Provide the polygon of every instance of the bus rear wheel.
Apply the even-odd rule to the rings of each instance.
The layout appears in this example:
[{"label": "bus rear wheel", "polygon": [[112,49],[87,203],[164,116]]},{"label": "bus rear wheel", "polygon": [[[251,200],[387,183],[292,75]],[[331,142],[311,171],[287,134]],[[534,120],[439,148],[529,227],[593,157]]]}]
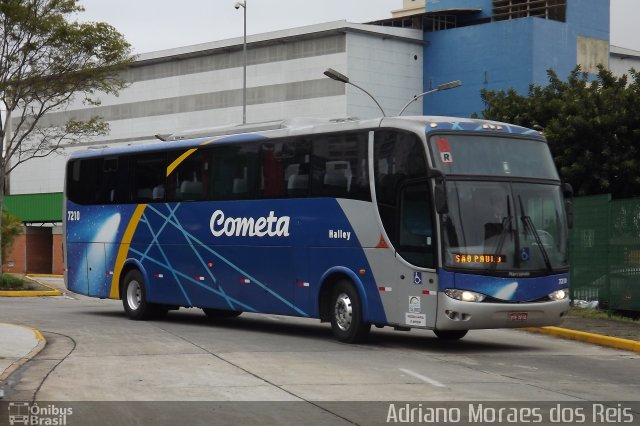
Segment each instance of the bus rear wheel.
[{"label": "bus rear wheel", "polygon": [[335,287],[333,293],[332,302],[330,306],[331,310],[331,323],[333,333],[337,340],[347,343],[353,343],[360,342],[366,339],[370,330],[371,324],[364,321],[362,313],[362,304],[358,292],[352,283],[348,281],[339,281]]},{"label": "bus rear wheel", "polygon": [[468,330],[433,330],[437,337],[443,340],[459,340],[466,336],[468,332]]},{"label": "bus rear wheel", "polygon": [[168,310],[167,306],[152,304],[147,301],[144,279],[141,273],[137,270],[131,270],[125,276],[122,287],[122,300],[125,311],[130,319],[135,320],[146,320],[160,317],[166,314]]},{"label": "bus rear wheel", "polygon": [[208,318],[215,319],[228,318],[232,318],[237,317],[243,313],[242,311],[237,311],[227,310],[208,308],[202,308],[202,310]]}]

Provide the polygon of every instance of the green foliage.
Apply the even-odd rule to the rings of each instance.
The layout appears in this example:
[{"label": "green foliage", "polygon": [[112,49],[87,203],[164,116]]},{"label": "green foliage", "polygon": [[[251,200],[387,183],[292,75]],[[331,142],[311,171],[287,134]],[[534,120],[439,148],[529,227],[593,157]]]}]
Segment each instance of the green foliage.
[{"label": "green foliage", "polygon": [[76,15],[84,10],[75,0],[0,0],[0,111],[0,210],[2,207],[6,178],[18,165],[33,158],[45,157],[59,150],[62,145],[81,141],[93,136],[106,134],[110,128],[98,117],[93,117],[85,121],[71,120],[63,124],[54,120],[40,121],[46,114],[63,110],[78,99],[92,105],[99,104],[98,94],[115,94],[127,85],[121,74],[133,59],[130,54],[130,45],[116,29],[105,23],[80,23],[75,20]]},{"label": "green foliage", "polygon": [[[93,105],[99,104],[98,93],[115,94],[126,85],[121,73],[133,59],[130,55],[130,46],[116,29],[105,23],[80,23],[74,20],[76,14],[84,10],[75,0],[0,0],[0,97],[0,101],[6,113],[0,120],[0,138],[4,143],[5,156],[0,159],[0,175],[7,174],[19,164],[32,158],[46,156],[54,152],[64,143],[71,143],[108,132],[108,126],[97,117],[84,121],[75,120],[65,123],[46,123],[40,126],[38,122],[47,113],[61,110],[77,99]],[[4,137],[7,131],[9,138]]]},{"label": "green foliage", "polygon": [[630,83],[627,76],[618,78],[600,66],[596,78],[591,82],[588,75],[576,67],[564,82],[552,70],[548,70],[549,84],[545,86],[531,85],[527,96],[518,95],[514,90],[504,91],[482,91],[481,96],[486,108],[481,112],[484,118],[531,127],[538,126],[542,127],[563,180],[571,184],[577,195],[587,195],[611,193],[618,197],[640,196],[640,74],[633,69],[629,71]]},{"label": "green foliage", "polygon": [[25,280],[19,277],[8,274],[0,274],[0,290],[18,290],[29,289],[29,286],[27,286]]},{"label": "green foliage", "polygon": [[9,213],[3,209],[2,212],[1,235],[1,251],[2,259],[5,259],[17,236],[21,235],[23,230],[22,223],[19,218]]}]

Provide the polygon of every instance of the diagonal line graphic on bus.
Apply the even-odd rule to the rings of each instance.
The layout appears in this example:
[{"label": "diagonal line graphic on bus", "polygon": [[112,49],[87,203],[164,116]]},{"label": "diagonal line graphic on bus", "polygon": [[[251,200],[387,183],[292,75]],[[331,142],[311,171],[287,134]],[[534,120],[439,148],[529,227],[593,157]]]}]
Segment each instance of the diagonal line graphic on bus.
[{"label": "diagonal line graphic on bus", "polygon": [[[198,259],[202,267],[207,273],[214,283],[218,284],[218,281],[213,274],[202,257],[185,231],[181,227],[178,228],[183,235],[190,246],[193,252]],[[182,204],[177,204],[173,211],[170,206],[171,205],[165,204],[169,212],[169,220],[165,220],[163,227],[170,222],[171,218],[175,218],[175,223],[179,223],[175,213]],[[230,299],[227,295],[222,285],[219,285],[218,289],[222,294],[230,308],[233,310],[235,309]],[[152,206],[151,205],[150,209],[161,217],[164,218],[157,209]],[[173,222],[170,223],[173,225]]]},{"label": "diagonal line graphic on bus", "polygon": [[[152,241],[147,248],[140,259],[141,263],[145,258],[151,259],[148,254],[152,247],[154,243],[157,243],[157,247],[165,261],[168,265],[170,263],[161,245],[158,241],[158,238],[162,231],[165,227],[166,223],[161,227],[159,232],[156,234],[153,230],[150,223],[145,214],[144,213],[141,222],[145,223],[148,227],[149,231],[153,237]],[[193,306],[192,305],[191,301],[181,282],[172,269],[171,270],[173,276],[179,287],[189,306]]]},{"label": "diagonal line graphic on bus", "polygon": [[182,228],[180,224],[174,216],[175,221],[170,217],[166,216],[156,209],[151,206],[149,206],[153,211],[163,219],[169,222],[186,237],[190,239],[200,247],[215,256],[230,267],[249,279],[256,285],[301,315],[308,317],[310,315],[303,311],[293,304],[288,301],[280,295],[248,273],[240,268],[210,247],[204,244],[194,236]]},{"label": "diagonal line graphic on bus", "polygon": [[[202,267],[213,281],[215,284],[218,281],[213,274],[202,257],[193,244],[192,240],[189,238],[187,233],[181,228],[176,228],[180,231],[198,259]],[[169,211],[169,220],[165,222],[165,224],[170,223],[175,227],[174,223],[179,223],[175,213],[182,204],[178,204],[175,209],[171,210],[170,206],[166,205]],[[151,210],[158,214],[160,214],[158,210],[152,207],[151,206]],[[224,293],[224,289],[220,285],[220,291]],[[175,218],[175,222],[171,221],[171,218]]]},{"label": "diagonal line graphic on bus", "polygon": [[[167,222],[164,222],[158,231],[157,234],[154,234],[148,221],[146,217],[146,215],[143,215],[142,219],[147,225],[154,238],[147,248],[144,253],[145,257],[151,249],[154,243],[155,243],[159,244],[158,237],[161,235],[165,228],[168,224]],[[176,210],[179,206],[180,205],[176,205],[175,209],[172,211],[169,205],[166,205],[170,212],[171,213]],[[147,206],[148,208],[151,206]]]},{"label": "diagonal line graphic on bus", "polygon": [[[221,292],[215,289],[205,285],[200,282],[177,270],[176,270],[171,266],[151,257],[147,257],[146,259],[155,264],[163,267],[169,270],[174,274],[179,276],[183,278],[189,282],[197,285],[202,288],[211,292],[219,296],[223,296]],[[228,296],[231,301],[244,310],[247,311],[257,312],[257,310],[247,305]],[[143,253],[133,248],[129,248],[131,252],[140,256],[143,254]]]}]

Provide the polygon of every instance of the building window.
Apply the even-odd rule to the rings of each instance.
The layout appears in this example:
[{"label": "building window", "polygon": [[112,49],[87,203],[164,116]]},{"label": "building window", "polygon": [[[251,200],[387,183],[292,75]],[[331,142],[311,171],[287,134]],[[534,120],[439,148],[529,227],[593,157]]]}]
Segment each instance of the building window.
[{"label": "building window", "polygon": [[566,0],[493,0],[493,21],[507,20],[530,17],[537,17],[564,22],[566,21]]}]

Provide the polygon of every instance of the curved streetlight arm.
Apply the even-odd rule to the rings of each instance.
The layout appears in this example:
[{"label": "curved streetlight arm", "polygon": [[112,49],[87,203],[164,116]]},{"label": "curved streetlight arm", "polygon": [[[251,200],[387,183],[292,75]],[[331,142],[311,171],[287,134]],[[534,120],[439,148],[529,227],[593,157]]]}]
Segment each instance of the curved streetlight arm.
[{"label": "curved streetlight arm", "polygon": [[375,97],[363,88],[354,83],[350,81],[348,77],[336,71],[329,67],[324,73],[324,75],[336,81],[343,82],[341,83],[349,84],[359,89],[369,96],[375,103],[378,107],[382,113],[383,117],[386,117],[386,113],[380,104],[375,98]]},{"label": "curved streetlight arm", "polygon": [[437,92],[451,89],[462,85],[462,82],[460,80],[456,80],[446,83],[440,84],[435,88],[418,95],[416,95],[402,108],[398,114],[400,117],[406,109],[414,102],[424,96]]}]

